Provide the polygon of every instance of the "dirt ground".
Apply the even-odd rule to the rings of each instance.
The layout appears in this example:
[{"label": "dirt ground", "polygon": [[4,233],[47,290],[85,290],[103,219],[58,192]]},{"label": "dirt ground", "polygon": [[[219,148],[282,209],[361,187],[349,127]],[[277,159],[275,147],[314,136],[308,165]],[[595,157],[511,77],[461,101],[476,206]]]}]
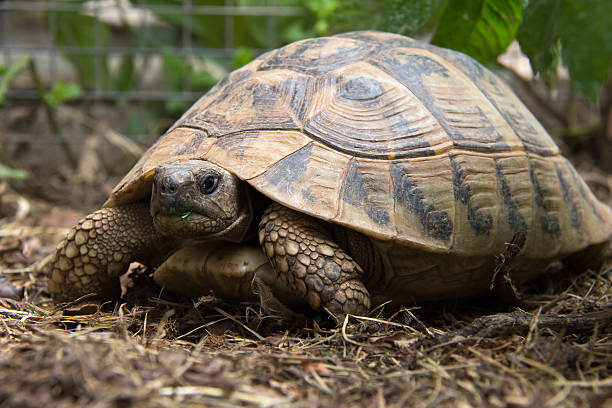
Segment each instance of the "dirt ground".
[{"label": "dirt ground", "polygon": [[[267,317],[256,304],[231,305],[214,298],[184,299],[163,292],[151,281],[150,271],[137,266],[123,282],[124,294],[120,302],[100,304],[86,299],[62,306],[52,303],[45,289],[46,260],[71,225],[89,211],[98,207],[114,183],[142,151],[142,147],[111,131],[112,112],[82,113],[74,107],[63,107],[60,115],[80,160],[78,169],[70,169],[56,140],[49,136],[43,112],[33,105],[15,105],[4,115],[5,132],[2,136],[4,162],[27,163],[30,180],[0,184],[0,407],[203,407],[471,407],[612,407],[612,264],[597,270],[570,270],[556,264],[537,281],[518,287],[522,297],[513,305],[488,297],[423,305],[409,305],[396,311],[381,307],[364,317],[353,316],[336,323],[323,316],[303,321],[281,321]],[[588,151],[571,156],[583,175],[601,199],[612,205],[612,177],[589,163]]]}]

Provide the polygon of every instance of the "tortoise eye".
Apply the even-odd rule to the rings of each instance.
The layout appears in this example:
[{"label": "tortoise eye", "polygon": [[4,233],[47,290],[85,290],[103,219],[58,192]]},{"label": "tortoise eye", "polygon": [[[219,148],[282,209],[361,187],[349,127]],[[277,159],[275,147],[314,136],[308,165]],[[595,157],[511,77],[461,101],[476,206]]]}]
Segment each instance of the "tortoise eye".
[{"label": "tortoise eye", "polygon": [[218,185],[219,179],[218,175],[210,173],[207,173],[200,177],[198,181],[198,187],[201,193],[208,195],[215,191]]}]

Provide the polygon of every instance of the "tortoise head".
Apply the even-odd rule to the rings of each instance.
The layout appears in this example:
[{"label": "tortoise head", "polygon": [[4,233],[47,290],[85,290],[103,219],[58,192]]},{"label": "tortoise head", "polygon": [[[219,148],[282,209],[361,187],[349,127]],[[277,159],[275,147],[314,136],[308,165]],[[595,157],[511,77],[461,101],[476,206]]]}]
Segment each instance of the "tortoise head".
[{"label": "tortoise head", "polygon": [[222,168],[204,160],[192,160],[179,163],[161,165],[156,168],[153,181],[150,210],[154,221],[155,228],[162,234],[180,238],[198,241],[217,240],[240,242],[244,240],[252,221],[252,209],[247,186],[231,173]]}]

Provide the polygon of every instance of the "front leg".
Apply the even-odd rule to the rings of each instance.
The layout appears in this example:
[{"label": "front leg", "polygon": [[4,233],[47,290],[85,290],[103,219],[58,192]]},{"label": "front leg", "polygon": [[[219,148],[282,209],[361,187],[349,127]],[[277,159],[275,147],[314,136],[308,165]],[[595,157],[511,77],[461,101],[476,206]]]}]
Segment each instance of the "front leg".
[{"label": "front leg", "polygon": [[291,210],[274,202],[265,212],[259,225],[259,239],[264,251],[274,268],[278,279],[299,298],[318,311],[325,309],[336,315],[349,314],[366,314],[370,306],[370,296],[361,279],[363,272],[360,266],[341,248],[333,241],[331,236],[324,228],[322,222],[299,212]]},{"label": "front leg", "polygon": [[133,261],[145,261],[159,256],[161,247],[163,241],[155,229],[149,211],[149,206],[144,203],[138,203],[115,208],[103,208],[87,216],[78,222],[59,245],[51,265],[47,287],[55,301],[66,301],[91,293],[105,299],[117,297],[120,293],[119,277]]}]

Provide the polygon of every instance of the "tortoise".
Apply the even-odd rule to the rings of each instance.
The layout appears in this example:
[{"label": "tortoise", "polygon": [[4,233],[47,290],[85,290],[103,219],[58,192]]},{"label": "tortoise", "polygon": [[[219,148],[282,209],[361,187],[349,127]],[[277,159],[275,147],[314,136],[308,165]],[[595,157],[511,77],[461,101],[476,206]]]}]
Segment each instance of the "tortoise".
[{"label": "tortoise", "polygon": [[397,304],[475,295],[488,291],[497,256],[514,237],[523,236],[524,245],[512,263],[512,279],[518,283],[538,276],[549,263],[573,255],[584,264],[608,243],[612,234],[612,210],[597,199],[542,126],[498,76],[464,54],[393,34],[374,31],[358,31],[327,37],[302,40],[264,54],[230,74],[196,102],[143,156],[112,192],[104,207],[80,220],[59,245],[49,273],[48,290],[59,302],[93,292],[103,297],[117,295],[118,277],[133,260],[157,266],[182,247],[180,260],[163,267],[159,280],[186,292],[204,290],[182,273],[180,264],[209,265],[203,286],[230,298],[253,298],[249,283],[262,271],[262,280],[274,297],[336,314],[367,312],[372,306],[389,300]]}]

